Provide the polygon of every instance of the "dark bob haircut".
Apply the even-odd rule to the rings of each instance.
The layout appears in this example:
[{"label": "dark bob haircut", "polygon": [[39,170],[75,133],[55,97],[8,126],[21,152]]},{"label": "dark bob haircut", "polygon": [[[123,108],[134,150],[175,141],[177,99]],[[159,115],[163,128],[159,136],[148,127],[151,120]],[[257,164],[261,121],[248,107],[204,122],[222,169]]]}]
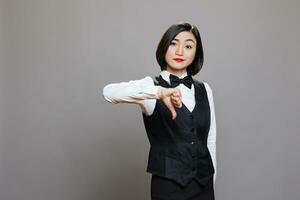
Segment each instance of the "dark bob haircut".
[{"label": "dark bob haircut", "polygon": [[156,53],[156,57],[157,61],[161,68],[161,70],[166,70],[166,65],[165,56],[169,46],[171,42],[176,36],[178,34],[181,32],[186,31],[193,33],[193,34],[196,39],[196,51],[194,59],[192,63],[187,67],[187,71],[188,75],[195,75],[201,70],[203,63],[204,59],[204,55],[203,50],[200,34],[196,26],[192,25],[188,23],[181,23],[177,24],[174,24],[168,28],[162,37],[157,47]]}]

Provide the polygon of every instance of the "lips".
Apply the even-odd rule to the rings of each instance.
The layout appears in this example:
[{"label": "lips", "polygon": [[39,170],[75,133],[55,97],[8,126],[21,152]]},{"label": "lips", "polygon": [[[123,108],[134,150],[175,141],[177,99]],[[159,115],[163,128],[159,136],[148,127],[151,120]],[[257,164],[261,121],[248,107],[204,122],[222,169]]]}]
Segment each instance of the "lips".
[{"label": "lips", "polygon": [[185,60],[180,58],[175,58],[174,60],[178,62],[183,62]]}]

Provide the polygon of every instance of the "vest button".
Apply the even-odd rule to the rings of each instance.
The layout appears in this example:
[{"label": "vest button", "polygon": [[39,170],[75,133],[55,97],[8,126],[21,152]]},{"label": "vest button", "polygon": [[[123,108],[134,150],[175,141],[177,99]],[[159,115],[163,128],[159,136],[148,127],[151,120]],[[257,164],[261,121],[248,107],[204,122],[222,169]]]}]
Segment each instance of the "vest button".
[{"label": "vest button", "polygon": [[194,141],[193,141],[191,142],[190,143],[190,144],[194,144]]}]

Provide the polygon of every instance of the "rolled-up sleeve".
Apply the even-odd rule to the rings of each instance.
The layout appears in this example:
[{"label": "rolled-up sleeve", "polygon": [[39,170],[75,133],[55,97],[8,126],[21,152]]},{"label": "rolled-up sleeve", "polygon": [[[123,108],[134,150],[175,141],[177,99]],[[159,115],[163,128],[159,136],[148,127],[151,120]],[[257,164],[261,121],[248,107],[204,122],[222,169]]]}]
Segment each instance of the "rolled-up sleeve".
[{"label": "rolled-up sleeve", "polygon": [[147,114],[151,114],[151,113],[154,108],[153,104],[155,104],[155,100],[160,98],[157,95],[157,91],[160,86],[158,86],[154,85],[153,79],[149,76],[145,76],[147,77],[137,80],[131,80],[127,82],[111,83],[107,85],[103,88],[102,94],[106,101],[107,101],[113,104],[124,103],[135,103],[140,105],[143,111]]}]

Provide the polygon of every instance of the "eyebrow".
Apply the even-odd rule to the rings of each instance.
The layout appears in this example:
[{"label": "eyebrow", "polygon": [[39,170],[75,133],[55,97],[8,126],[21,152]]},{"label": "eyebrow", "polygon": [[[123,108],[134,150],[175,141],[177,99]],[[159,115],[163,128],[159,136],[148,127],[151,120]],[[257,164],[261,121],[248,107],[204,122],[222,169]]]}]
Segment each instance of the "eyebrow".
[{"label": "eyebrow", "polygon": [[[192,41],[194,43],[196,42],[192,39],[187,39],[184,41]],[[179,41],[179,40],[175,38],[175,39],[172,40],[178,41]]]}]

